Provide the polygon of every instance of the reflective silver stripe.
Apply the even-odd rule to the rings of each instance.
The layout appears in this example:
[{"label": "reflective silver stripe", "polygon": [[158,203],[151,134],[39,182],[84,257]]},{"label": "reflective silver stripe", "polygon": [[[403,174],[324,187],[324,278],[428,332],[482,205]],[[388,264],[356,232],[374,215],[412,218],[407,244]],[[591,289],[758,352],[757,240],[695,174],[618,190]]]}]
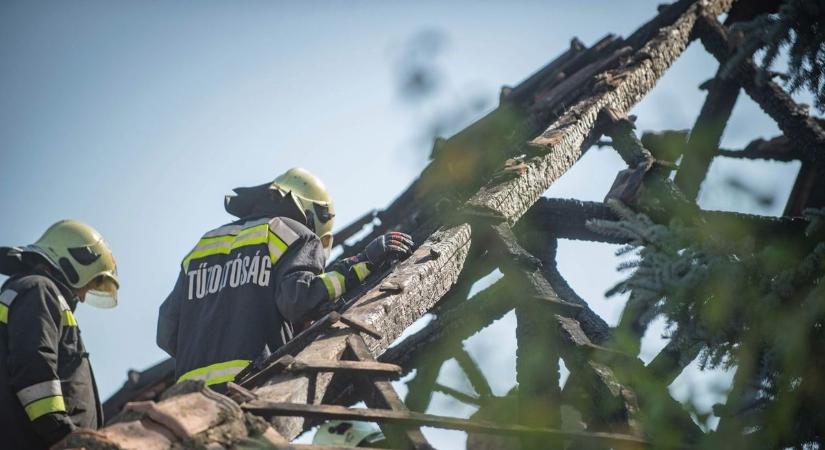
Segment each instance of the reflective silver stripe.
[{"label": "reflective silver stripe", "polygon": [[70,308],[67,302],[63,296],[59,294],[58,295],[58,299],[60,304],[61,310],[61,311],[65,311],[70,310]]},{"label": "reflective silver stripe", "polygon": [[298,234],[286,225],[279,219],[276,218],[271,221],[269,226],[273,233],[275,234],[288,246],[295,242],[299,238]]},{"label": "reflective silver stripe", "polygon": [[335,298],[340,297],[344,292],[344,287],[342,281],[343,277],[337,274],[338,273],[333,273],[333,276],[329,277],[335,289]]},{"label": "reflective silver stripe", "polygon": [[239,235],[235,242],[248,240],[249,239],[263,237],[267,235],[268,231],[269,230],[263,229],[261,229],[261,230],[249,233],[242,236]]},{"label": "reflective silver stripe", "polygon": [[22,405],[26,405],[42,398],[54,396],[62,396],[62,392],[61,385],[59,380],[50,380],[29,386],[17,392],[17,396]]},{"label": "reflective silver stripe", "polygon": [[226,225],[213,230],[208,232],[201,237],[204,238],[215,237],[217,236],[232,235],[236,234],[242,229],[242,225]]},{"label": "reflective silver stripe", "polygon": [[335,271],[324,273],[319,276],[323,282],[327,290],[330,300],[336,299],[342,295],[346,289],[344,276]]},{"label": "reflective silver stripe", "polygon": [[14,300],[18,294],[15,290],[8,289],[0,293],[0,303],[4,304],[9,307],[10,307]]},{"label": "reflective silver stripe", "polygon": [[266,223],[271,219],[268,218],[261,219],[258,219],[240,224],[225,225],[206,233],[202,238],[230,235],[237,235],[241,230]]}]

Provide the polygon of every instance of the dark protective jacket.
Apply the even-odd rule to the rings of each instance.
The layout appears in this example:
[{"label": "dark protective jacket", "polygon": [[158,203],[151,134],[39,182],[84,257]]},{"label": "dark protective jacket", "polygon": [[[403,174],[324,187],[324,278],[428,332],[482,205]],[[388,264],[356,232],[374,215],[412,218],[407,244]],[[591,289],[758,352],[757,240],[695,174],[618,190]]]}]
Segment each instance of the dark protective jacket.
[{"label": "dark protective jacket", "polygon": [[73,312],[76,303],[66,301],[73,298],[70,290],[60,282],[42,274],[22,273],[7,280],[0,291],[0,431],[0,447],[12,449],[43,449],[55,443],[76,428],[97,428],[103,425],[103,414],[91,366]]},{"label": "dark protective jacket", "polygon": [[[305,320],[323,303],[334,299],[345,293],[347,272],[356,272],[351,267],[323,274],[325,257],[319,238],[304,225],[290,218],[269,216],[240,220],[207,232],[183,261],[175,287],[160,308],[156,344],[176,359],[176,376],[179,381],[190,379],[202,380],[208,385],[218,385],[233,380],[236,374],[256,359],[263,358],[292,338],[292,323]],[[358,272],[359,281],[369,273]]]}]

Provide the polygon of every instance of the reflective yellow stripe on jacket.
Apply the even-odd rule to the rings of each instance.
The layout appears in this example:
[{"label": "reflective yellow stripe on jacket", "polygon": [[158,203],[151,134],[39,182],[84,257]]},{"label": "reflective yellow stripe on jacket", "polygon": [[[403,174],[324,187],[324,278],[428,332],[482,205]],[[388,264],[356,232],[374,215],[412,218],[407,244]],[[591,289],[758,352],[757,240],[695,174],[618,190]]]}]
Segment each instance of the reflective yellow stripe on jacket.
[{"label": "reflective yellow stripe on jacket", "polygon": [[9,309],[14,300],[18,295],[16,291],[9,289],[5,289],[0,295],[0,323],[8,323],[8,317]]},{"label": "reflective yellow stripe on jacket", "polygon": [[177,382],[181,382],[187,380],[203,380],[206,386],[222,383],[234,380],[236,374],[250,364],[250,360],[233,360],[224,362],[212,364],[207,366],[191,370],[180,377]]},{"label": "reflective yellow stripe on jacket", "polygon": [[219,254],[229,254],[232,250],[246,246],[268,244],[270,259],[274,265],[290,245],[297,240],[299,236],[279,219],[270,219],[266,218],[248,222],[242,225],[230,225],[213,230],[201,238],[193,250],[187,255],[182,264],[184,271],[187,271],[191,260]]},{"label": "reflective yellow stripe on jacket", "polygon": [[363,282],[366,277],[372,272],[368,269],[366,261],[352,265],[352,270],[354,270],[359,281]]},{"label": "reflective yellow stripe on jacket", "polygon": [[60,304],[61,312],[61,321],[62,325],[72,327],[77,327],[78,325],[76,320],[68,304],[63,296],[58,295],[58,299]]},{"label": "reflective yellow stripe on jacket", "polygon": [[330,301],[336,299],[345,293],[346,291],[345,277],[337,271],[333,271],[331,272],[324,273],[319,276],[325,285]]},{"label": "reflective yellow stripe on jacket", "polygon": [[28,417],[32,421],[46,414],[66,411],[66,407],[59,380],[50,380],[43,382],[34,384],[23,389],[17,392],[17,396],[24,408]]}]

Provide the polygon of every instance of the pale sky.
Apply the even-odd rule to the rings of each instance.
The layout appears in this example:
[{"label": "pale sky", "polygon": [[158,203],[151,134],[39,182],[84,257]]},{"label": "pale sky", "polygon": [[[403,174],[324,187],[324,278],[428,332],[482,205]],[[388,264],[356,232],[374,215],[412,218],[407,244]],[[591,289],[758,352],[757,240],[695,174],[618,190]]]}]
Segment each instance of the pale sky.
[{"label": "pale sky", "polygon": [[[92,224],[107,238],[117,258],[122,285],[119,308],[99,311],[81,304],[77,314],[104,399],[123,384],[128,368],[142,369],[166,357],[154,344],[157,309],[175,281],[180,260],[202,233],[232,219],[222,209],[222,198],[234,187],[264,183],[291,166],[304,166],[324,179],[336,202],[338,226],[343,226],[370,209],[386,206],[417,176],[430,151],[421,138],[429,121],[479,97],[487,106],[458,122],[456,131],[495,107],[500,85],[515,85],[565,50],[575,35],[589,46],[609,31],[626,36],[655,14],[658,0],[625,2],[594,0],[541,2],[387,2],[371,1],[310,2],[218,1],[75,2],[7,1],[0,4],[0,205],[0,245],[31,244],[54,221],[71,217]],[[798,164],[716,161],[700,201],[703,207],[780,214]],[[696,87],[716,72],[716,62],[695,43],[636,110],[638,130],[690,128],[705,97]],[[574,288],[610,323],[617,323],[623,299],[604,299],[604,292],[618,280],[611,246],[564,241],[560,247],[560,268]],[[432,64],[442,76],[440,86],[429,99],[408,102],[399,94],[397,79],[408,43],[425,31],[444,37]],[[547,195],[601,201],[622,164],[611,149],[592,150]],[[488,355],[481,363],[499,394],[514,385],[514,319],[509,315],[466,343],[474,353]],[[747,98],[738,104],[722,145],[737,149],[754,138],[777,135],[777,127]],[[725,188],[724,177],[733,175],[780,200],[767,210],[748,197]],[[467,416],[474,410],[453,400],[437,398],[430,412]],[[446,449],[463,440],[459,432],[427,432],[435,444]],[[660,330],[647,339],[643,356],[661,345]],[[691,374],[674,386],[674,395],[691,386]]]}]

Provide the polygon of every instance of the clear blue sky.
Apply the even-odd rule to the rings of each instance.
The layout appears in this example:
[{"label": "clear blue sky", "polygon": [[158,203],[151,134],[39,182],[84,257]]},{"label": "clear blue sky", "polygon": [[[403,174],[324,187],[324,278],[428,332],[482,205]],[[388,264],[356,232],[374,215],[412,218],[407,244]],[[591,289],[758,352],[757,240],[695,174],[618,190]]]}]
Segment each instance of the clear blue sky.
[{"label": "clear blue sky", "polygon": [[[574,35],[589,45],[608,32],[626,35],[655,14],[658,0],[625,2],[593,0],[544,2],[287,2],[149,1],[3,2],[0,6],[0,195],[0,245],[32,243],[49,224],[61,218],[76,218],[92,224],[107,238],[117,257],[122,285],[119,309],[102,311],[81,305],[77,315],[104,397],[123,384],[127,368],[144,368],[166,356],[153,344],[157,310],[176,277],[179,261],[203,232],[231,219],[222,209],[222,197],[234,187],[265,182],[290,166],[304,166],[324,178],[337,203],[339,227],[369,210],[386,205],[416,177],[429,150],[421,141],[422,129],[431,117],[473,97],[486,99],[487,109],[461,121],[463,126],[494,106],[500,85],[514,85],[564,50]],[[718,188],[713,196],[702,193],[702,206],[774,214],[780,211],[796,166],[752,163],[738,167],[722,160],[714,164],[708,184]],[[717,64],[695,44],[636,111],[639,129],[690,128],[705,96],[695,86],[714,74]],[[604,300],[603,292],[618,278],[610,246],[563,242],[561,268],[574,287],[614,324],[623,300]],[[424,30],[435,30],[445,38],[434,63],[442,75],[442,87],[426,100],[412,105],[397,93],[397,66],[409,41]],[[601,200],[622,163],[609,149],[591,151],[578,166],[555,185],[549,195]],[[725,146],[740,147],[755,137],[776,135],[776,126],[749,101],[742,101],[725,136]],[[752,199],[724,189],[724,177],[734,174],[781,198],[779,206],[761,210]],[[504,393],[513,384],[512,343],[484,364]],[[481,348],[512,334],[512,317],[474,338]],[[443,408],[458,413],[455,402]],[[437,437],[453,443],[448,432]]]}]

